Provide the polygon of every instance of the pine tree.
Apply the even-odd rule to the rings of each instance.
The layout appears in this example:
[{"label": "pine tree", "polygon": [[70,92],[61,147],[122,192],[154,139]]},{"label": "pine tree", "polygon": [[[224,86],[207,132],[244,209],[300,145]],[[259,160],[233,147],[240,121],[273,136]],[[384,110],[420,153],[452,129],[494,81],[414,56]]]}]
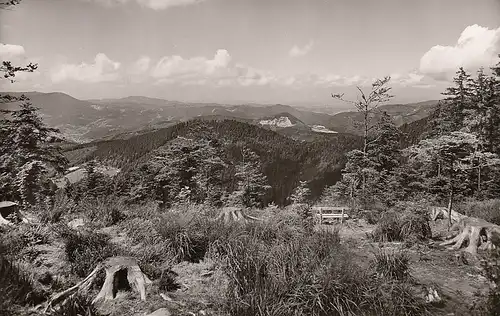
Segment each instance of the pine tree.
[{"label": "pine tree", "polygon": [[235,177],[237,180],[237,189],[231,194],[230,199],[233,203],[240,204],[247,207],[263,207],[266,203],[265,199],[271,187],[268,184],[266,176],[262,172],[259,157],[252,151],[244,146],[241,151],[241,157],[242,161],[236,165],[236,170]]},{"label": "pine tree", "polygon": [[[428,178],[432,180],[438,180],[445,179],[444,183],[439,184],[443,188],[447,196],[449,213],[451,210],[458,191],[463,191],[467,183],[464,183],[462,175],[467,172],[463,167],[461,162],[476,151],[479,141],[475,135],[469,133],[459,132],[454,132],[434,139],[422,140],[419,144],[408,148],[405,152],[411,160],[415,160],[421,163],[423,167],[432,168],[435,166],[435,161],[439,162],[435,173],[435,178]],[[424,170],[428,174],[432,174],[432,170]]]},{"label": "pine tree", "polygon": [[385,112],[383,112],[379,122],[377,124],[373,139],[369,144],[368,149],[368,157],[375,165],[377,171],[382,172],[391,173],[396,167],[400,165],[401,159],[400,141],[401,137],[400,129],[396,126],[391,117]]},{"label": "pine tree", "polygon": [[461,66],[453,79],[455,86],[447,88],[443,95],[446,96],[445,103],[449,105],[446,109],[444,120],[448,120],[450,130],[445,132],[459,131],[464,127],[464,123],[467,113],[473,106],[473,81],[470,75]]},{"label": "pine tree", "polygon": [[19,110],[5,111],[2,119],[1,140],[0,150],[1,182],[15,184],[10,186],[2,186],[1,194],[4,198],[17,199],[26,204],[35,204],[34,195],[41,190],[44,181],[48,181],[47,177],[52,173],[62,172],[68,160],[62,154],[59,148],[50,144],[51,140],[59,131],[45,125],[38,113],[38,108],[34,107],[24,95],[18,99],[22,102]]},{"label": "pine tree", "polygon": [[294,191],[290,198],[291,201],[295,204],[307,204],[311,194],[311,190],[309,189],[307,181],[300,181],[299,184]]}]

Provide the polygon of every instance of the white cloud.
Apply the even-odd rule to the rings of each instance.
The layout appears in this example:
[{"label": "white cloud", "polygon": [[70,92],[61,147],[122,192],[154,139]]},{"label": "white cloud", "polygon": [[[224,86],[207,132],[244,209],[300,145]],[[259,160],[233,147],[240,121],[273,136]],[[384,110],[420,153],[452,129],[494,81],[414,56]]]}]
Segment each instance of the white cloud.
[{"label": "white cloud", "polygon": [[372,82],[371,78],[363,77],[359,75],[349,76],[343,76],[335,74],[325,74],[327,75],[314,76],[311,78],[314,85],[319,86],[331,87],[340,86],[351,86],[355,85],[362,86],[369,84]]},{"label": "white cloud", "polygon": [[298,57],[303,56],[309,53],[312,49],[314,45],[314,43],[311,39],[311,41],[303,47],[298,47],[300,46],[295,45],[290,49],[289,54],[290,57]]},{"label": "white cloud", "polygon": [[203,0],[136,0],[140,5],[156,10],[160,10],[169,8],[170,7],[178,6],[182,6],[199,3],[205,1]]},{"label": "white cloud", "polygon": [[94,63],[90,64],[83,62],[80,64],[62,64],[52,70],[51,75],[52,82],[56,83],[68,80],[82,81],[83,82],[92,83],[114,81],[119,78],[117,71],[120,67],[120,63],[109,59],[104,53],[98,53],[94,59]]},{"label": "white cloud", "polygon": [[110,6],[124,4],[131,2],[135,2],[143,7],[148,8],[155,10],[162,10],[173,7],[180,6],[184,6],[199,3],[206,0],[82,0],[88,2],[93,1],[106,6]]},{"label": "white cloud", "polygon": [[454,46],[445,46],[437,45],[433,47],[423,55],[420,61],[420,72],[433,78],[439,80],[448,80],[452,77],[459,67],[463,67],[469,71],[474,71],[481,67],[488,67],[493,65],[497,62],[500,51],[500,27],[496,29],[489,29],[476,24],[466,27]]},{"label": "white cloud", "polygon": [[405,74],[394,73],[390,75],[391,79],[391,83],[407,87],[420,87],[423,85],[428,85],[426,82],[428,78],[426,78],[426,76],[422,74],[418,71],[412,71]]},{"label": "white cloud", "polygon": [[150,67],[151,58],[147,56],[141,56],[130,68],[130,73],[135,74],[142,74],[148,71]]},{"label": "white cloud", "polygon": [[5,60],[10,60],[14,58],[17,58],[25,55],[25,50],[23,46],[10,44],[6,44],[0,43],[0,58],[2,61]]},{"label": "white cloud", "polygon": [[231,60],[231,57],[226,49],[218,49],[213,59],[208,59],[204,57],[196,57],[189,59],[185,59],[182,57],[177,55],[171,56],[166,56],[160,59],[160,60],[153,69],[151,73],[153,77],[159,78],[172,77],[185,77],[208,76],[212,76],[217,74],[226,70]]}]

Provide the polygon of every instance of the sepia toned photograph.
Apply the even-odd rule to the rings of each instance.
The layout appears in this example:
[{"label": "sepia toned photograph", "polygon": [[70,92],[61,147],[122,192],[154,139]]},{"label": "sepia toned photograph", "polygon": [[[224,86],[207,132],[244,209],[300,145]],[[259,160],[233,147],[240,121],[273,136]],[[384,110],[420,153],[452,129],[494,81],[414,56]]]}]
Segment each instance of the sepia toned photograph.
[{"label": "sepia toned photograph", "polygon": [[500,0],[0,0],[0,316],[500,316]]}]

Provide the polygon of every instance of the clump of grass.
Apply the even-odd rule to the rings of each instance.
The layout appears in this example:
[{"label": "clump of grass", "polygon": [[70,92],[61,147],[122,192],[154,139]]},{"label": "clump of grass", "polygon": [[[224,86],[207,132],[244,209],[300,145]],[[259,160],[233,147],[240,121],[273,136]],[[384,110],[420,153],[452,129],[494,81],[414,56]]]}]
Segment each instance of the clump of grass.
[{"label": "clump of grass", "polygon": [[16,265],[2,255],[0,255],[0,315],[10,315],[17,309],[16,306],[34,305],[40,303],[46,299],[46,295],[35,287],[32,278],[19,269]]},{"label": "clump of grass", "polygon": [[388,211],[382,215],[373,233],[373,237],[376,241],[387,242],[394,241],[398,241],[402,240],[401,231],[401,219],[400,214],[393,211]]},{"label": "clump of grass", "polygon": [[64,240],[64,247],[67,261],[70,263],[73,274],[74,273],[80,277],[86,277],[95,267],[98,264],[109,257],[119,255],[121,251],[109,242],[109,236],[94,232],[80,232],[74,231],[68,228],[64,230],[60,233]]},{"label": "clump of grass", "polygon": [[42,205],[44,204],[39,205],[35,211],[39,214],[40,220],[43,223],[58,223],[62,218],[65,214],[69,214],[75,211],[76,207],[76,203],[69,197],[63,193],[58,193],[55,197],[54,201],[52,205],[48,204]]},{"label": "clump of grass", "polygon": [[181,286],[177,283],[176,279],[177,275],[176,273],[169,269],[164,269],[161,273],[161,274],[158,281],[158,286],[161,291],[165,292],[174,291],[180,288]]},{"label": "clump of grass", "polygon": [[198,262],[204,258],[205,254],[208,250],[210,243],[209,237],[203,227],[203,219],[198,215],[191,213],[169,212],[161,216],[156,223],[156,229],[163,238],[168,241],[170,247],[175,254],[178,262],[183,261]]},{"label": "clump of grass", "polygon": [[429,216],[426,209],[414,203],[404,203],[398,205],[393,209],[386,212],[382,215],[372,235],[374,240],[382,242],[400,241],[417,242],[432,237],[432,235],[429,223]]},{"label": "clump of grass", "polygon": [[27,224],[23,223],[15,227],[7,227],[1,235],[1,247],[0,251],[3,255],[10,256],[14,258],[18,258],[25,255],[25,250],[29,250],[28,248],[37,244],[46,244],[50,241],[51,235],[50,228],[45,225],[33,224]]},{"label": "clump of grass", "polygon": [[410,272],[409,263],[410,259],[408,254],[405,252],[393,250],[387,250],[379,249],[375,254],[375,258],[373,264],[376,272],[378,276],[391,280],[405,281],[410,278]]},{"label": "clump of grass", "polygon": [[123,210],[127,207],[123,199],[119,199],[116,197],[111,196],[109,197],[101,197],[97,198],[89,197],[82,199],[79,203],[78,207],[80,211],[84,214],[93,222],[100,226],[107,227],[114,225],[125,219],[125,215]]},{"label": "clump of grass", "polygon": [[[396,279],[379,278],[357,265],[353,256],[340,242],[338,232],[327,232],[323,231],[310,233],[301,229],[264,223],[256,223],[245,226],[232,233],[230,237],[217,244],[219,257],[224,259],[224,269],[229,281],[226,296],[226,311],[232,315],[273,315],[277,316],[308,315],[320,316],[335,315],[422,315],[427,312],[424,301],[414,293],[409,285]],[[396,278],[404,279],[405,270],[398,265],[393,273]]]}]

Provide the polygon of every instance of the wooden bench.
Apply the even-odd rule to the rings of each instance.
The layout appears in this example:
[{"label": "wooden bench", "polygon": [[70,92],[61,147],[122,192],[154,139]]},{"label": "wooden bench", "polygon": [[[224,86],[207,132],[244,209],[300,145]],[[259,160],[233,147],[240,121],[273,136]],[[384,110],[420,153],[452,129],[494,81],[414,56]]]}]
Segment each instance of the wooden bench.
[{"label": "wooden bench", "polygon": [[349,218],[349,214],[344,213],[350,209],[346,207],[337,207],[321,206],[317,206],[312,208],[315,213],[315,217],[319,224],[328,223],[339,221],[342,223],[345,219]]}]

